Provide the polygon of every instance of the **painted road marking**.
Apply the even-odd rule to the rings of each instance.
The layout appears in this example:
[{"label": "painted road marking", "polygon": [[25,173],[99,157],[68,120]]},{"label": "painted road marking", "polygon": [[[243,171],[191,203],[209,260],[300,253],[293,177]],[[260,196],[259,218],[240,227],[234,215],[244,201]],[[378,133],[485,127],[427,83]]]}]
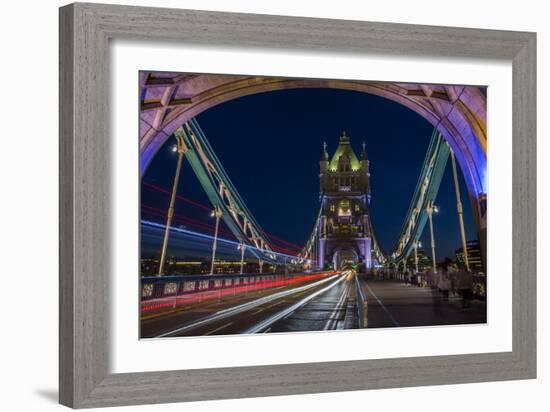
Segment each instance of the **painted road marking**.
[{"label": "painted road marking", "polygon": [[229,326],[233,324],[235,322],[229,322],[215,329],[203,334],[205,336],[210,335],[216,332]]},{"label": "painted road marking", "polygon": [[343,289],[341,296],[329,318],[326,324],[325,325],[324,330],[328,330],[333,328],[335,323],[337,326],[337,319],[339,316],[340,312],[342,309],[344,304],[347,300],[347,296],[349,287],[349,283]]},{"label": "painted road marking", "polygon": [[365,283],[365,284],[369,291],[373,296],[386,313],[390,319],[394,324],[394,326],[398,327],[400,326],[399,322],[395,319],[391,313],[372,290],[368,284],[369,283]]},{"label": "painted road marking", "polygon": [[283,318],[290,313],[295,311],[302,306],[317,296],[329,290],[347,278],[344,276],[340,276],[336,281],[320,290],[310,295],[303,299],[286,309],[278,313],[273,315],[265,320],[253,326],[245,331],[244,333],[258,333],[270,326],[277,321]]}]

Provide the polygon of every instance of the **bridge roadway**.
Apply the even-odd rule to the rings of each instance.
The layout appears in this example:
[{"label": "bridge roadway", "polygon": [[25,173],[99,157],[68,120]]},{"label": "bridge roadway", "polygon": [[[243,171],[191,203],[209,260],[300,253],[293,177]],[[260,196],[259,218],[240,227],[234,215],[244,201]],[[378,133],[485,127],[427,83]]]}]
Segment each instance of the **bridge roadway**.
[{"label": "bridge roadway", "polygon": [[141,316],[141,338],[191,336],[220,335],[269,332],[275,326],[277,331],[282,330],[306,331],[342,328],[346,312],[351,316],[348,307],[353,301],[353,277],[347,272],[342,274],[332,275],[295,284],[237,294],[182,306],[175,311],[165,314]]},{"label": "bridge roadway", "polygon": [[[270,289],[256,290],[185,305],[170,313],[143,316],[141,323],[141,338],[218,335],[347,329],[357,328],[355,285],[354,276],[349,272]],[[364,288],[368,305],[368,328],[486,323],[485,302],[473,301],[471,307],[463,308],[461,298],[451,297],[447,302],[441,299],[429,289],[411,286],[395,281],[368,281]]]}]

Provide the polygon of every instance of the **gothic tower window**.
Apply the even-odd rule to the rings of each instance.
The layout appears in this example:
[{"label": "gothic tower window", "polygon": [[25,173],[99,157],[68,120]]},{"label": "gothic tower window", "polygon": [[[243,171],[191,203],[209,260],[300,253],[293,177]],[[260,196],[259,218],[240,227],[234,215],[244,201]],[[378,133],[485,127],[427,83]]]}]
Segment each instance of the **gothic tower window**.
[{"label": "gothic tower window", "polygon": [[340,217],[344,217],[351,216],[350,204],[349,200],[345,199],[344,199],[339,202],[338,216]]}]

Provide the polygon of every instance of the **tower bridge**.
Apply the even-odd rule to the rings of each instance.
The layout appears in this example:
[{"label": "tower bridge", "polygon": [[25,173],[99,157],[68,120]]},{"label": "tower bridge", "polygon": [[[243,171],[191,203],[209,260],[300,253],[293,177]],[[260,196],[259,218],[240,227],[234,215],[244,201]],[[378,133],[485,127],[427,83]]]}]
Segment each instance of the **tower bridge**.
[{"label": "tower bridge", "polygon": [[[439,188],[442,172],[450,153],[457,183],[453,152],[438,132],[434,132],[411,204],[396,245],[391,254],[385,255],[379,247],[370,213],[371,192],[369,162],[365,142],[358,157],[352,146],[350,137],[343,132],[331,157],[324,142],[319,165],[320,205],[311,235],[300,253],[284,251],[274,245],[249,210],[195,119],[190,119],[174,132],[178,160],[165,225],[144,222],[141,230],[154,230],[163,234],[157,276],[141,278],[141,333],[143,338],[152,337],[339,329],[365,327],[410,326],[486,322],[486,310],[482,295],[472,303],[466,295],[444,300],[435,297],[432,291],[437,274],[432,218],[435,197]],[[183,159],[188,161],[210,201],[215,222],[213,236],[172,228]],[[200,235],[201,241],[211,245],[210,272],[204,274],[166,276],[165,262],[171,239],[178,237],[197,242]],[[405,265],[416,248],[427,219],[430,223],[433,271],[424,273]],[[215,270],[219,248],[237,244],[240,257],[240,273],[221,273]],[[246,271],[245,260],[257,259],[257,272]],[[465,279],[473,279],[471,273],[453,274],[460,283]],[[227,232],[219,231],[222,220],[228,228]],[[268,263],[273,270],[265,272],[263,264]],[[230,233],[237,242],[222,238]],[[457,206],[461,203],[457,185]],[[412,307],[418,316],[410,317]],[[470,310],[464,311],[465,303]]]},{"label": "tower bridge", "polygon": [[[478,238],[480,239],[482,255],[485,259],[486,220],[487,127],[487,97],[484,88],[472,86],[365,81],[361,80],[284,78],[265,76],[189,74],[185,73],[141,71],[140,76],[140,173],[142,177],[152,159],[163,144],[172,137],[178,128],[201,113],[219,104],[244,96],[271,91],[304,88],[333,88],[371,94],[393,101],[413,111],[430,123],[450,147],[456,162],[463,172]],[[375,253],[382,260],[382,255],[377,252],[376,239],[372,239]]]},{"label": "tower bridge", "polygon": [[320,192],[321,204],[320,229],[321,237],[319,243],[318,262],[319,268],[325,268],[328,262],[332,262],[332,268],[339,269],[356,264],[364,266],[367,270],[372,268],[371,250],[372,244],[372,238],[369,207],[370,203],[370,182],[369,163],[364,142],[360,158],[358,159],[353,149],[349,138],[344,132],[340,138],[338,146],[331,159],[327,151],[326,143],[324,144],[320,162]]}]

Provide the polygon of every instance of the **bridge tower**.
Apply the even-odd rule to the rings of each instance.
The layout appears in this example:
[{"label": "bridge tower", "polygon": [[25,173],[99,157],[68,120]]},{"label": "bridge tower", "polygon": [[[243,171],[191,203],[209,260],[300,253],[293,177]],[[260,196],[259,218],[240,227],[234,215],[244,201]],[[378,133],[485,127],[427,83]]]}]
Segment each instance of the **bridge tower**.
[{"label": "bridge tower", "polygon": [[358,264],[366,270],[371,269],[372,265],[371,255],[372,237],[369,214],[370,196],[370,183],[369,162],[364,142],[359,160],[351,145],[349,137],[344,132],[339,140],[339,144],[331,160],[324,142],[320,162],[320,182],[321,214],[319,220],[318,262],[320,267],[325,268],[330,262],[336,270],[352,264]]}]

